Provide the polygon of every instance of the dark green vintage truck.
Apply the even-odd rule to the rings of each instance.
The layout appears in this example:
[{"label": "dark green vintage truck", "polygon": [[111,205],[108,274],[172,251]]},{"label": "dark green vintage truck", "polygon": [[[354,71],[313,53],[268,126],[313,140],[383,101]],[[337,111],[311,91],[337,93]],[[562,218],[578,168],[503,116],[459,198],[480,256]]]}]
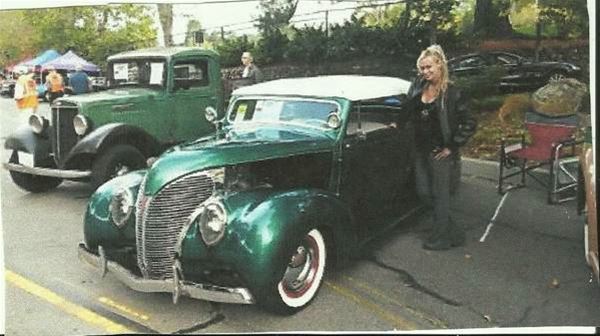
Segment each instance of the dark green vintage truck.
[{"label": "dark green vintage truck", "polygon": [[62,97],[51,105],[51,120],[35,114],[30,117],[28,126],[20,129],[6,138],[5,148],[12,151],[9,162],[4,164],[16,185],[30,192],[43,192],[56,187],[64,180],[90,181],[95,188],[113,177],[129,171],[145,167],[148,158],[159,154],[172,145],[205,135],[214,129],[204,116],[205,109],[210,106],[220,113],[223,109],[223,89],[217,53],[197,48],[170,47],[144,49],[120,53],[109,57],[107,69],[108,90],[89,94]]}]

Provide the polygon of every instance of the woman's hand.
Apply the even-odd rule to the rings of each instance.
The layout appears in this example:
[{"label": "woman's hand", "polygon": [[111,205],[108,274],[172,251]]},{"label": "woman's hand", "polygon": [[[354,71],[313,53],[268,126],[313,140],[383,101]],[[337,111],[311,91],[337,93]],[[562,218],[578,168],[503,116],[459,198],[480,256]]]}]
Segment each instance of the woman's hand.
[{"label": "woman's hand", "polygon": [[450,155],[451,154],[451,150],[448,148],[443,148],[443,149],[436,153],[434,157],[435,160],[439,160],[444,159]]}]

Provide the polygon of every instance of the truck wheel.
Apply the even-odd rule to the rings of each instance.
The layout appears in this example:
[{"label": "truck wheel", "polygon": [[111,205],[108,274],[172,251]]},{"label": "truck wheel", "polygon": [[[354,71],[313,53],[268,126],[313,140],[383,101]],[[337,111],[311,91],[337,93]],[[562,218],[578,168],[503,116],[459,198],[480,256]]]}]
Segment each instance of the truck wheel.
[{"label": "truck wheel", "polygon": [[290,260],[280,280],[269,290],[264,298],[258,298],[266,309],[276,313],[289,315],[297,312],[309,305],[316,295],[321,286],[326,266],[326,246],[324,237],[319,230],[315,228],[308,232],[301,243],[290,257]]},{"label": "truck wheel", "polygon": [[[10,176],[15,184],[22,189],[32,193],[38,193],[47,191],[55,188],[62,183],[62,179],[53,177],[43,176],[10,171]],[[9,163],[19,163],[17,150],[13,152],[9,160]],[[47,162],[43,162],[38,166],[42,167],[49,168],[55,167],[50,158]]]},{"label": "truck wheel", "polygon": [[97,188],[103,183],[117,176],[123,175],[128,172],[146,167],[146,160],[143,154],[136,148],[130,145],[117,145],[117,146],[107,149],[96,158],[92,166],[92,175],[91,180],[93,188]]}]

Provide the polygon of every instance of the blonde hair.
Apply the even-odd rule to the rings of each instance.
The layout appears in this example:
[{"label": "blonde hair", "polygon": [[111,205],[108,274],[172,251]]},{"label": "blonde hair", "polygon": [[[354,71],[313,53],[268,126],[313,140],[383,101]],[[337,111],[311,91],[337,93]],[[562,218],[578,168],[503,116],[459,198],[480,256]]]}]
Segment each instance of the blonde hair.
[{"label": "blonde hair", "polygon": [[440,88],[442,92],[445,92],[447,88],[450,81],[449,79],[449,75],[445,53],[440,45],[435,44],[428,47],[422,51],[416,62],[417,70],[420,75],[421,71],[418,64],[425,58],[431,56],[435,63],[439,65],[441,69]]}]

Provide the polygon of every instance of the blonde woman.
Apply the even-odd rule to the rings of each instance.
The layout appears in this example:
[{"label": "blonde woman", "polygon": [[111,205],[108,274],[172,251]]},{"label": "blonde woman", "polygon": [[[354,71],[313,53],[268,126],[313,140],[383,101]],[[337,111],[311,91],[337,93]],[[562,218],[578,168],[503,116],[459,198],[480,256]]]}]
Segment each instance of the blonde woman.
[{"label": "blonde woman", "polygon": [[461,92],[449,81],[445,53],[439,45],[432,45],[421,52],[417,62],[417,69],[419,74],[412,84],[408,94],[415,127],[416,160],[415,167],[417,192],[422,201],[433,210],[433,231],[422,247],[430,250],[443,250],[463,245],[465,241],[465,234],[461,226],[453,222],[450,216],[450,195],[456,186],[460,175],[460,157],[459,148],[475,133],[476,123],[470,115]]}]

